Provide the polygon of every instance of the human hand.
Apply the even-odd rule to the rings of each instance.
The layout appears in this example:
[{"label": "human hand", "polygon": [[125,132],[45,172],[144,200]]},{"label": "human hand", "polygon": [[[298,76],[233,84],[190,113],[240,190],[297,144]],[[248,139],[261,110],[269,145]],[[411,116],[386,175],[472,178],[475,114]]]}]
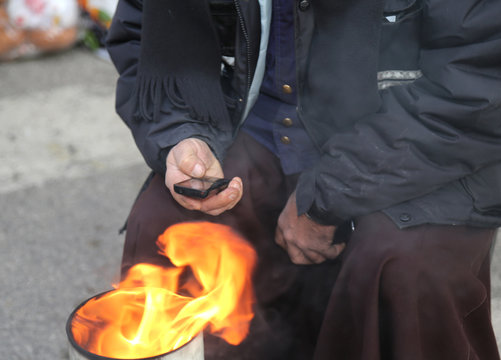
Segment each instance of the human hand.
[{"label": "human hand", "polygon": [[177,183],[193,177],[216,177],[220,178],[224,177],[223,171],[219,162],[214,155],[209,147],[204,141],[194,138],[188,138],[180,142],[171,149],[166,160],[166,166],[165,183],[175,200],[182,206],[190,210],[198,210],[208,214],[216,216],[234,207],[242,197],[243,191],[243,187],[242,180],[238,177],[234,177],[230,182],[227,188],[219,193],[206,199],[196,199],[181,195],[174,192],[173,185]]},{"label": "human hand", "polygon": [[336,226],[327,226],[316,223],[304,214],[298,217],[297,212],[295,191],[289,198],[285,207],[279,217],[275,237],[275,242],[287,251],[292,262],[296,264],[308,264],[321,263],[328,259],[334,259],[344,250],[345,244],[332,244]]}]

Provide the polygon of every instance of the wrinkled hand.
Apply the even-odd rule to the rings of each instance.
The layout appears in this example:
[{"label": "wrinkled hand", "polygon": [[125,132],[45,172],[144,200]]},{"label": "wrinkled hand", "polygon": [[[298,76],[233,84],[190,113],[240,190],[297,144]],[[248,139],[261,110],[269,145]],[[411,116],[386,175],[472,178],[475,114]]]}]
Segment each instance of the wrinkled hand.
[{"label": "wrinkled hand", "polygon": [[275,242],[287,251],[292,262],[296,264],[308,264],[321,263],[328,259],[335,259],[343,250],[346,244],[332,244],[332,242],[336,228],[335,226],[327,226],[316,223],[305,215],[297,216],[296,197],[294,192],[289,198],[287,203],[279,218],[275,236]]},{"label": "wrinkled hand", "polygon": [[193,177],[199,178],[208,176],[222,178],[224,175],[220,164],[209,147],[204,141],[194,138],[189,138],[180,142],[171,149],[167,157],[166,162],[167,169],[165,176],[165,183],[175,200],[182,206],[190,210],[198,210],[208,214],[216,216],[234,207],[242,197],[243,191],[243,187],[242,180],[238,177],[233,178],[226,189],[217,194],[206,199],[195,199],[178,194],[174,192],[173,185],[177,183]]}]

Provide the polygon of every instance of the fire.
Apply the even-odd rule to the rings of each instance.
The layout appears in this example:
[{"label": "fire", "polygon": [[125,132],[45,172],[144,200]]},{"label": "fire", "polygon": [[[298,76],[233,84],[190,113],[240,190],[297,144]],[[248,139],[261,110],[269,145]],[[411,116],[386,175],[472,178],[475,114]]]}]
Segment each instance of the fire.
[{"label": "fire", "polygon": [[254,299],[250,276],[256,260],[255,252],[250,245],[226,226],[207,222],[180,223],[170,227],[159,237],[157,243],[160,253],[170,259],[175,267],[168,268],[147,264],[139,264],[130,269],[126,277],[116,289],[90,300],[77,310],[71,323],[71,330],[74,340],[84,349],[94,354],[111,358],[132,359],[156,356],[176,349],[189,341],[206,328],[233,345],[239,344],[247,335],[250,321],[253,317],[252,306]]}]

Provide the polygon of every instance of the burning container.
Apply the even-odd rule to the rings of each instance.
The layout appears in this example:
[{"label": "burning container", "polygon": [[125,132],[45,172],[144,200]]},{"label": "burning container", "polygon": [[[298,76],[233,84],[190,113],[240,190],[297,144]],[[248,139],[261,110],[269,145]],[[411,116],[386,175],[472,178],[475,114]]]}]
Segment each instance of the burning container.
[{"label": "burning container", "polygon": [[[138,360],[204,360],[204,353],[203,338],[202,334],[200,334],[183,346],[173,351],[154,357],[143,358]],[[69,360],[115,360],[117,359],[105,357],[92,354],[72,343],[72,346],[69,351]]]},{"label": "burning container", "polygon": [[198,360],[204,358],[202,334],[205,328],[234,346],[238,344],[247,336],[250,321],[253,317],[252,306],[254,299],[250,278],[256,259],[255,253],[251,246],[226,226],[207,222],[196,222],[179,224],[169,227],[158,239],[159,252],[167,257],[174,266],[166,267],[148,264],[135,265],[115,289],[90,298],[74,310],[67,322],[67,332],[70,343],[70,360],[104,360],[113,359]]},{"label": "burning container", "polygon": [[[203,333],[200,333],[188,342],[175,350],[157,356],[135,359],[138,360],[204,360],[204,352]],[[91,298],[77,307],[69,317],[66,326],[66,330],[69,342],[70,342],[69,353],[69,360],[115,360],[118,358],[113,358],[97,355],[90,352],[83,347],[76,341],[72,332],[72,322],[76,313]]]}]

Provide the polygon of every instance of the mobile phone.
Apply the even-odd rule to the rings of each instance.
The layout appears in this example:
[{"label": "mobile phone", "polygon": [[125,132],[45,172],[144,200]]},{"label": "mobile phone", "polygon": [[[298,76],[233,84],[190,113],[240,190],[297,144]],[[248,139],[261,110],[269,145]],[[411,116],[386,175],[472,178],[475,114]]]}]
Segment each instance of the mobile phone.
[{"label": "mobile phone", "polygon": [[229,179],[210,177],[206,177],[202,178],[191,178],[178,183],[174,184],[174,191],[179,194],[190,197],[195,198],[201,199],[205,199],[226,189],[230,181]]}]

